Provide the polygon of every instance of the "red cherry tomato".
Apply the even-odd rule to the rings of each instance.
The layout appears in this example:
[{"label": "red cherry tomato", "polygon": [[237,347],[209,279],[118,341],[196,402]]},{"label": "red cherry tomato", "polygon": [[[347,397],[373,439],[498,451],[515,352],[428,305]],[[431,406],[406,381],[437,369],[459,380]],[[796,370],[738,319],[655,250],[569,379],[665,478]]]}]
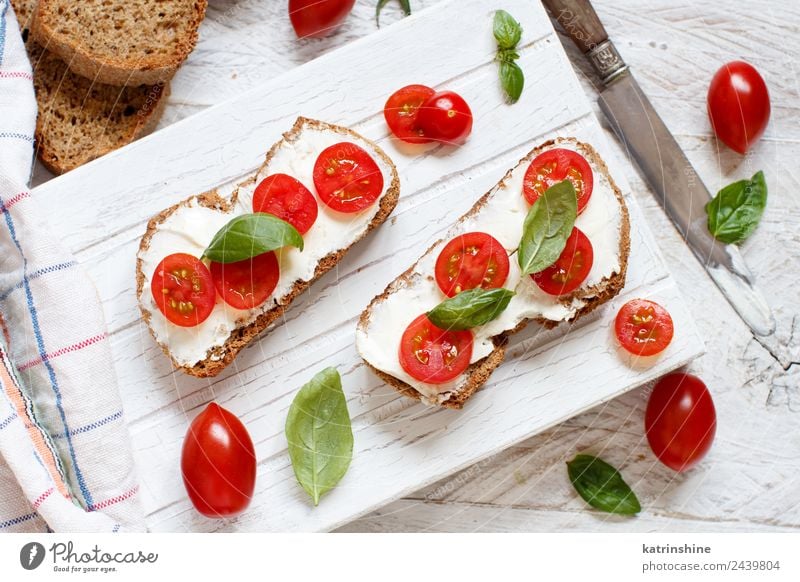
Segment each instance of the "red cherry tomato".
[{"label": "red cherry tomato", "polygon": [[260,305],[271,295],[277,285],[280,275],[279,263],[274,252],[268,252],[246,260],[226,264],[215,262],[210,263],[210,271],[217,291],[227,304],[237,309],[251,309]]},{"label": "red cherry tomato", "polygon": [[368,152],[353,143],[343,142],[328,147],[321,153],[316,161],[313,172],[314,183],[321,201],[334,210],[346,213],[358,212],[372,205],[378,198],[383,190],[384,180],[380,169]]},{"label": "red cherry tomato", "polygon": [[480,287],[486,289],[503,287],[509,272],[509,259],[506,251],[499,241],[490,235],[482,232],[471,232],[456,237],[447,243],[438,256],[435,267],[436,281],[443,293],[449,297],[453,297],[462,291]]},{"label": "red cherry tomato", "polygon": [[625,350],[637,356],[651,356],[662,352],[671,342],[674,332],[673,320],[665,308],[652,301],[640,299],[635,299],[624,304],[616,316],[615,325],[615,330],[618,341]]},{"label": "red cherry tomato", "polygon": [[177,253],[165,257],[156,268],[151,281],[151,291],[155,302],[159,309],[171,323],[184,327],[192,327],[198,325],[208,318],[216,302],[216,294],[213,280],[207,267],[196,257],[183,253]]},{"label": "red cherry tomato", "polygon": [[523,184],[523,191],[526,199],[531,205],[551,186],[564,180],[569,180],[575,189],[577,197],[577,213],[581,213],[588,203],[593,189],[593,173],[590,166],[584,157],[575,151],[563,148],[557,148],[543,152],[534,159],[525,174]]},{"label": "red cherry tomato", "polygon": [[306,233],[316,221],[318,214],[318,205],[313,195],[304,185],[294,178],[285,174],[272,174],[261,181],[254,191],[253,200],[253,211],[271,214],[291,224],[296,228],[301,235]]},{"label": "red cherry tomato", "polygon": [[421,106],[436,92],[432,89],[423,85],[410,85],[400,89],[391,95],[384,106],[384,116],[391,131],[397,138],[408,143],[417,144],[427,143],[434,140],[425,136],[424,132],[418,123],[418,113]]},{"label": "red cherry tomato", "polygon": [[401,339],[399,351],[399,359],[402,367],[409,375],[420,381],[433,384],[439,384],[449,381],[461,374],[469,365],[472,354],[473,336],[471,331],[447,331],[437,327],[429,320],[426,314],[422,314],[409,325]]},{"label": "red cherry tomato", "polygon": [[709,87],[707,100],[708,112],[714,132],[719,139],[729,147],[743,155],[762,135],[767,125],[771,110],[768,90],[763,78],[753,66],[740,60],[725,64],[714,76]]},{"label": "red cherry tomato", "polygon": [[590,273],[593,263],[593,248],[588,238],[582,231],[574,227],[560,256],[552,266],[530,276],[540,289],[551,295],[561,295],[569,293],[577,289]]},{"label": "red cherry tomato", "polygon": [[355,4],[355,0],[289,0],[289,17],[296,34],[299,38],[324,36],[336,29],[350,12]]},{"label": "red cherry tomato", "polygon": [[465,142],[472,130],[473,118],[470,108],[464,99],[456,93],[451,91],[443,91],[430,96],[420,107],[417,118],[417,123],[425,135],[438,141],[450,144],[461,144]]},{"label": "red cherry tomato", "polygon": [[705,456],[710,448],[714,439],[716,428],[716,413],[712,397],[704,383],[698,377],[684,373],[672,373],[660,379],[650,396],[645,415],[645,428],[648,441],[652,450],[662,463],[676,471],[683,471],[691,468]]},{"label": "red cherry tomato", "polygon": [[181,467],[184,484],[190,499],[197,511],[208,517],[229,517],[237,515],[247,508],[253,496],[256,478],[256,458],[253,443],[246,428],[235,415],[213,402],[193,420],[187,432],[182,449]]}]

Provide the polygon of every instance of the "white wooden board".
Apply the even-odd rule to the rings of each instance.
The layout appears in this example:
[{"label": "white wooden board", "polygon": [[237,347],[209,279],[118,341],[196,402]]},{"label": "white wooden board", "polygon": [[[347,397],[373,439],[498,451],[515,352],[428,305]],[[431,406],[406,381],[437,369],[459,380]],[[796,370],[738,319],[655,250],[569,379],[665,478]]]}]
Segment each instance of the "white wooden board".
[{"label": "white wooden board", "polygon": [[[492,454],[681,365],[703,352],[702,342],[624,182],[624,170],[615,159],[541,6],[528,0],[505,0],[490,6],[480,0],[445,2],[282,75],[239,97],[176,124],[115,153],[35,189],[54,211],[50,221],[96,281],[108,320],[127,419],[132,434],[150,528],[171,531],[328,530]],[[573,135],[593,144],[606,159],[627,200],[632,214],[632,245],[627,286],[619,298],[572,327],[547,331],[533,325],[513,339],[507,361],[463,411],[434,410],[399,396],[370,373],[360,361],[353,346],[355,322],[362,308],[529,150],[552,135]],[[273,331],[248,348],[219,378],[202,380],[174,373],[139,319],[134,290],[134,256],[148,217],[181,199],[240,176],[257,166],[265,151],[299,114],[348,125],[381,144],[397,164],[402,184],[401,200],[392,219],[352,251],[293,305]],[[257,490],[252,506],[242,517],[228,521],[208,520],[193,512],[179,475],[179,451],[189,421],[213,398],[240,416],[254,437],[259,463]],[[323,366],[334,365],[341,371],[354,426],[356,449],[351,469],[340,485],[315,509],[295,482],[286,453],[282,424],[295,391]],[[455,89],[469,101],[476,118],[469,144],[459,148],[432,146],[419,153],[389,139],[380,109],[391,90],[413,82]],[[619,305],[630,297],[654,297],[671,310],[678,337],[660,359],[648,366],[633,366],[611,341],[610,324]],[[520,64],[528,73],[522,99],[514,106],[505,105],[498,84],[491,25],[492,11],[504,7],[521,21],[524,29]]]}]

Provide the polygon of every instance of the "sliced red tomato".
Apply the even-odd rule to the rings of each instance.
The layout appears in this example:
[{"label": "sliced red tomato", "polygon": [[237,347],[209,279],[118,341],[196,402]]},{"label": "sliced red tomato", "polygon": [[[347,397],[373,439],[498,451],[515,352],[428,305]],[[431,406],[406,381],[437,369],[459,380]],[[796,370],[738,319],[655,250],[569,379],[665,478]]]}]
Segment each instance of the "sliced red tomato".
[{"label": "sliced red tomato", "polygon": [[652,301],[641,299],[635,299],[624,304],[618,313],[615,322],[615,330],[618,341],[625,350],[637,356],[650,356],[660,353],[668,346],[672,339],[674,331],[673,321],[669,313],[660,305]]},{"label": "sliced red tomato", "polygon": [[262,304],[272,293],[277,285],[280,274],[279,264],[275,252],[268,252],[249,259],[231,263],[225,263],[211,262],[210,271],[216,288],[220,295],[227,304],[237,309],[252,309]]},{"label": "sliced red tomato", "polygon": [[151,291],[155,302],[159,309],[171,323],[184,327],[193,327],[205,321],[212,311],[216,301],[216,294],[213,280],[208,268],[196,257],[183,253],[175,253],[164,258],[157,266],[151,281]]},{"label": "sliced red tomato", "polygon": [[427,137],[418,123],[418,113],[420,108],[435,92],[432,88],[422,85],[410,85],[400,89],[391,95],[384,106],[384,116],[391,131],[397,138],[408,143],[417,144],[427,143],[433,141],[431,138]]},{"label": "sliced red tomato", "polygon": [[325,149],[319,156],[315,164],[313,174],[314,183],[321,201],[332,209],[340,212],[349,213],[359,212],[373,204],[378,198],[383,190],[384,181],[382,173],[374,159],[362,148],[350,142],[341,142]]},{"label": "sliced red tomato", "polygon": [[769,93],[764,79],[752,65],[742,61],[733,61],[720,68],[714,76],[709,87],[707,99],[707,107],[713,130],[717,137],[736,152],[743,154],[761,137],[768,123],[771,111]]},{"label": "sliced red tomato", "polygon": [[530,276],[540,289],[551,295],[561,295],[569,293],[578,288],[588,276],[593,264],[593,248],[590,241],[582,231],[574,227],[560,256],[553,265]]},{"label": "sliced red tomato", "polygon": [[294,178],[285,174],[278,173],[268,176],[258,184],[254,192],[253,199],[253,211],[271,214],[291,224],[296,228],[301,235],[306,233],[316,221],[318,214],[318,205],[312,193],[300,182]]},{"label": "sliced red tomato", "polygon": [[355,4],[355,0],[289,0],[289,17],[296,34],[299,38],[324,36],[329,33],[334,31],[350,12]]},{"label": "sliced red tomato", "polygon": [[650,395],[645,414],[645,427],[647,439],[652,450],[662,463],[676,471],[684,471],[696,465],[709,451],[714,440],[716,429],[716,412],[712,397],[705,384],[696,376],[684,373],[672,373],[660,379]]},{"label": "sliced red tomato", "polygon": [[433,384],[439,384],[449,381],[461,374],[469,366],[473,347],[473,335],[471,331],[449,331],[439,328],[429,321],[427,314],[422,314],[413,321],[405,331],[401,339],[399,351],[399,359],[402,367],[409,375],[420,381]]},{"label": "sliced red tomato", "polygon": [[423,103],[418,112],[417,123],[425,135],[438,141],[449,144],[460,144],[464,143],[472,131],[473,117],[469,106],[461,96],[452,91],[442,91],[431,96]]},{"label": "sliced red tomato", "polygon": [[523,191],[526,199],[531,205],[551,186],[564,180],[569,180],[575,189],[577,197],[577,213],[581,213],[588,203],[593,189],[593,173],[587,160],[580,154],[572,150],[563,148],[555,148],[539,154],[532,162],[525,174],[523,184]]},{"label": "sliced red tomato", "polygon": [[452,297],[463,291],[479,287],[486,289],[503,287],[509,272],[509,260],[507,252],[500,242],[490,235],[482,232],[471,232],[456,237],[446,244],[437,258],[435,269],[436,282],[445,295]]},{"label": "sliced red tomato", "polygon": [[248,507],[254,492],[257,473],[257,464],[253,442],[246,428],[234,414],[213,402],[191,422],[184,440],[181,457],[181,469],[185,488],[192,503],[201,514],[213,518],[231,517],[240,513]]}]

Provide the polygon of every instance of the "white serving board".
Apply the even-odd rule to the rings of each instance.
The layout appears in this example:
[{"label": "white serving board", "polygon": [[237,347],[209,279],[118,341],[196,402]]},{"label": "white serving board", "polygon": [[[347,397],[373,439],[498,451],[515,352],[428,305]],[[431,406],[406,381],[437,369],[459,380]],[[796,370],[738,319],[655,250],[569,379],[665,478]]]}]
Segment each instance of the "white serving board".
[{"label": "white serving board", "polygon": [[[34,195],[46,201],[53,229],[76,254],[97,284],[108,320],[116,366],[142,484],[141,490],[151,529],[178,531],[327,531],[684,364],[704,351],[700,338],[629,191],[628,185],[542,7],[532,0],[455,0],[437,5],[287,73],[231,101],[212,108],[37,188]],[[632,247],[626,288],[618,298],[576,324],[549,331],[533,325],[512,339],[507,361],[462,411],[431,409],[397,394],[366,369],[354,349],[354,331],[359,312],[529,150],[552,135],[576,136],[597,147],[626,196],[632,219]],[[134,289],[134,258],[147,218],[185,197],[240,177],[257,166],[266,151],[299,115],[345,124],[378,142],[396,162],[401,178],[401,200],[391,220],[350,251],[340,264],[300,297],[272,331],[248,348],[216,379],[198,379],[174,372],[140,320]],[[239,415],[253,435],[259,462],[256,494],[249,511],[235,520],[209,520],[196,513],[185,495],[179,471],[180,448],[190,420],[212,399]],[[286,413],[296,391],[320,369],[331,364],[340,370],[355,431],[355,456],[345,479],[315,509],[296,483],[288,459],[283,429]],[[468,100],[476,117],[473,133],[466,146],[410,149],[388,137],[381,106],[393,90],[414,82],[457,90]],[[670,309],[675,322],[676,340],[660,358],[646,366],[635,366],[615,347],[610,327],[618,306],[631,297],[653,297]],[[526,74],[526,87],[518,104],[505,105],[498,83],[491,23],[494,9],[504,8],[520,20],[524,29],[519,62]]]}]

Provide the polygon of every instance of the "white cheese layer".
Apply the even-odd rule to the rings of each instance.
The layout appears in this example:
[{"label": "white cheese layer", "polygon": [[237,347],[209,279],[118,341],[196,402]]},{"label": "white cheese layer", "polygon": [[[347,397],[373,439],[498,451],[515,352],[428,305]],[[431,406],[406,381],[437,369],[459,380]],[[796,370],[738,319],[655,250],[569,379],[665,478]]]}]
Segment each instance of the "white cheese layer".
[{"label": "white cheese layer", "polygon": [[[374,367],[407,383],[417,390],[426,402],[433,404],[440,403],[463,385],[467,378],[466,373],[444,384],[428,384],[415,379],[403,370],[398,357],[400,339],[407,326],[417,317],[433,308],[446,298],[437,285],[434,274],[435,262],[444,246],[458,234],[478,231],[492,234],[510,253],[516,250],[521,239],[524,220],[530,207],[523,195],[523,179],[531,160],[529,156],[518,164],[509,178],[492,190],[485,205],[473,215],[453,227],[440,242],[420,259],[410,281],[403,283],[383,301],[374,305],[369,321],[359,327],[356,334],[357,348],[362,357]],[[574,224],[585,233],[593,247],[594,259],[591,271],[581,287],[584,291],[619,272],[621,267],[619,252],[621,232],[622,211],[610,182],[594,161],[572,142],[552,146],[580,151],[591,165],[594,178],[594,188],[589,202]],[[544,292],[527,276],[521,277],[517,257],[515,253],[509,260],[510,271],[504,287],[516,291],[507,309],[494,321],[473,329],[474,341],[471,363],[477,362],[490,354],[494,348],[492,337],[513,329],[524,320],[542,318],[554,321],[564,321],[572,318],[588,301],[576,298],[566,302]]]},{"label": "white cheese layer", "polygon": [[[306,125],[292,142],[284,141],[266,167],[260,170],[254,183],[239,187],[237,203],[231,212],[226,213],[200,206],[195,201],[180,207],[159,225],[150,242],[149,248],[139,254],[145,279],[140,303],[151,313],[150,325],[158,342],[168,347],[173,359],[181,366],[192,366],[207,358],[211,349],[223,346],[236,328],[251,323],[259,315],[277,304],[283,304],[296,282],[312,280],[319,261],[330,253],[347,248],[363,234],[379,210],[379,202],[392,183],[393,170],[366,140],[352,134],[342,134],[331,129]],[[156,306],[150,290],[153,273],[162,259],[169,254],[183,252],[200,257],[215,234],[236,215],[252,212],[252,196],[257,184],[268,175],[276,173],[288,174],[303,183],[316,197],[319,211],[316,222],[304,236],[304,251],[289,246],[279,252],[280,278],[276,288],[264,304],[252,310],[240,310],[230,307],[218,295],[216,305],[208,318],[197,326],[186,328],[171,324]],[[382,172],[384,184],[380,197],[375,203],[360,213],[347,214],[334,211],[320,201],[313,183],[313,166],[319,154],[328,147],[341,142],[355,143],[369,153]]]}]

